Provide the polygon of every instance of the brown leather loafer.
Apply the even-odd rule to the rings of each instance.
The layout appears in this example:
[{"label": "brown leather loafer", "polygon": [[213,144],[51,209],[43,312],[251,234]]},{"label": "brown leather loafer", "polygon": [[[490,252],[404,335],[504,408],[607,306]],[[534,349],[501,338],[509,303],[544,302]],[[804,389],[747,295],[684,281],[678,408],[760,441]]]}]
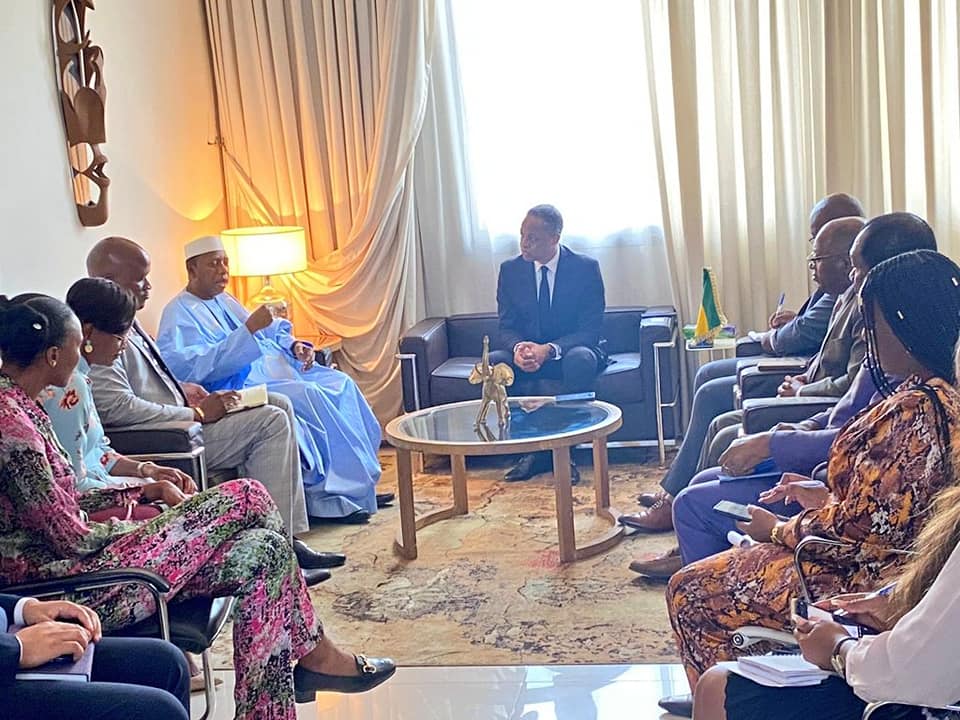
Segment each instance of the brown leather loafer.
[{"label": "brown leather loafer", "polygon": [[673,530],[672,511],[672,498],[667,497],[656,502],[653,506],[634,515],[624,515],[619,518],[619,522],[628,527],[644,532],[661,532]]},{"label": "brown leather loafer", "polygon": [[644,492],[639,494],[636,501],[642,506],[647,507],[651,507],[667,496],[664,490],[659,490],[655,492]]},{"label": "brown leather loafer", "polygon": [[629,568],[632,571],[656,579],[667,579],[682,568],[682,564],[679,547],[675,547],[670,550],[649,560],[636,560],[630,563]]}]

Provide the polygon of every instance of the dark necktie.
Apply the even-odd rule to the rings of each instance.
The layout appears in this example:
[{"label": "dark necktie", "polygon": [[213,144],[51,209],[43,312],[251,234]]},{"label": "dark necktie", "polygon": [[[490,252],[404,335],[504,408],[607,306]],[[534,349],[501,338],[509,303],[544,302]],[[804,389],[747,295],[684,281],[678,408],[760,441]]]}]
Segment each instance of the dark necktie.
[{"label": "dark necktie", "polygon": [[190,405],[179,383],[164,361],[159,353],[154,346],[152,340],[146,332],[141,327],[138,322],[134,322],[133,327],[134,331],[141,337],[142,341],[148,352],[155,361],[160,370],[167,375],[170,382],[175,388],[177,393],[183,401],[185,407]]},{"label": "dark necktie", "polygon": [[551,304],[548,280],[548,267],[542,266],[540,270],[541,275],[539,288],[538,301],[538,315],[541,335],[547,340],[546,334],[548,329]]}]

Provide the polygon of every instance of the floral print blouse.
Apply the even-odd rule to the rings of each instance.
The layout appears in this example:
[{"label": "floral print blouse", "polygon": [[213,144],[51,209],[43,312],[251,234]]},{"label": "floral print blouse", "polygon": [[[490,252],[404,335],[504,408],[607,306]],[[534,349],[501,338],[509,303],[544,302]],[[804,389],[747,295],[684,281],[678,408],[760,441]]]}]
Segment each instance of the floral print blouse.
[{"label": "floral print blouse", "polygon": [[116,489],[94,489],[80,494],[75,487],[76,478],[68,456],[57,440],[48,416],[40,404],[28,395],[6,375],[0,372],[0,584],[9,584],[31,579],[60,576],[68,573],[80,560],[100,550],[115,539],[136,529],[137,523],[124,521],[88,522],[86,513],[139,501],[142,492],[139,487]]},{"label": "floral print blouse", "polygon": [[112,477],[110,469],[116,464],[118,456],[112,449],[95,406],[88,374],[89,366],[82,357],[80,363],[65,387],[47,387],[40,397],[43,406],[50,418],[56,437],[69,456],[76,478],[78,492],[85,492],[92,489],[122,485],[126,483],[126,479]]}]

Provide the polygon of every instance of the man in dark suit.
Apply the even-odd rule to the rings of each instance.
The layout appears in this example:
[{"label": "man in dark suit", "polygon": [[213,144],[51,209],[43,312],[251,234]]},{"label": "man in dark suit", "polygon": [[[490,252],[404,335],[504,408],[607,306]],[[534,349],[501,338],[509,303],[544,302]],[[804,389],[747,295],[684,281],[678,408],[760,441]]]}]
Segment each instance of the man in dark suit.
[{"label": "man in dark suit", "polygon": [[[490,363],[505,362],[513,367],[516,380],[510,391],[516,395],[572,393],[591,390],[599,372],[606,364],[606,354],[602,351],[600,332],[605,304],[603,282],[597,260],[573,252],[559,244],[563,223],[561,213],[552,205],[538,205],[528,211],[520,230],[520,255],[503,263],[500,268],[497,293],[499,324],[498,350],[490,354]],[[550,453],[527,454],[504,476],[507,481],[523,480],[550,469]],[[579,475],[574,465],[571,478],[577,483]]]},{"label": "man in dark suit", "polygon": [[[158,639],[136,638],[102,638],[99,618],[92,609],[66,601],[46,601],[0,593],[0,716],[10,720],[30,720],[44,718],[95,720],[124,717],[163,720],[187,719],[189,715],[189,672],[183,653],[169,643]],[[38,667],[61,656],[70,655],[78,660],[90,642],[95,644],[90,682],[47,680],[15,680],[16,672]],[[24,626],[15,633],[9,631],[12,624]]]}]

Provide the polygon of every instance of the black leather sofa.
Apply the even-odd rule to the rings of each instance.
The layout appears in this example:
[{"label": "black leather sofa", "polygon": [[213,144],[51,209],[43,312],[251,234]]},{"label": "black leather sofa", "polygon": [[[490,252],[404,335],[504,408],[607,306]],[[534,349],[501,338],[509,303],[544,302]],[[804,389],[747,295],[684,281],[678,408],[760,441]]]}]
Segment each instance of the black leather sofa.
[{"label": "black leather sofa", "polygon": [[[670,403],[679,397],[680,352],[675,308],[668,306],[648,307],[608,307],[604,315],[601,334],[606,340],[606,349],[612,361],[598,378],[595,389],[598,399],[619,406],[623,413],[623,426],[609,438],[611,442],[655,444],[657,437],[654,353],[659,352],[662,403]],[[404,410],[409,412],[426,407],[480,398],[480,385],[470,385],[467,379],[473,366],[479,361],[483,336],[487,334],[495,345],[498,331],[498,319],[496,313],[477,313],[425,319],[408,330],[400,340],[400,352]],[[664,438],[674,439],[679,433],[679,402],[676,406],[663,408]],[[556,383],[543,382],[536,394],[557,395]],[[653,343],[670,343],[673,339],[673,346],[656,349]]]}]

